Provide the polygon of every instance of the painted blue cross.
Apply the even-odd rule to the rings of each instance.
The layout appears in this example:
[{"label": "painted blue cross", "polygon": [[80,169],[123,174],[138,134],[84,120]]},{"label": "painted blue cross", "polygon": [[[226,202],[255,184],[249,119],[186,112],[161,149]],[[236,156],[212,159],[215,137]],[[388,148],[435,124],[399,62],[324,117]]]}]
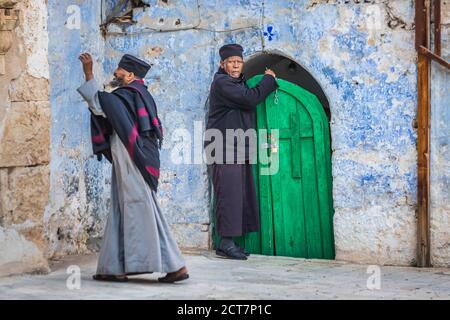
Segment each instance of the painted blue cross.
[{"label": "painted blue cross", "polygon": [[273,34],[274,29],[272,25],[268,25],[267,27],[267,31],[264,31],[264,36],[269,38],[267,39],[270,41],[272,41],[275,35],[274,32]]}]

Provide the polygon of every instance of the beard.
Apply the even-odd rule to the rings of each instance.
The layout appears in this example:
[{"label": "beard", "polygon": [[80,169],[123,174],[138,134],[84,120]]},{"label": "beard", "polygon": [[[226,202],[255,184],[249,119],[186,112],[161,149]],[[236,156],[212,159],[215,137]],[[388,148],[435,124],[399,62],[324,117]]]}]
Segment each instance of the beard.
[{"label": "beard", "polygon": [[120,87],[124,85],[124,80],[119,78],[113,78],[113,80],[109,82],[109,86],[113,88],[115,88]]}]

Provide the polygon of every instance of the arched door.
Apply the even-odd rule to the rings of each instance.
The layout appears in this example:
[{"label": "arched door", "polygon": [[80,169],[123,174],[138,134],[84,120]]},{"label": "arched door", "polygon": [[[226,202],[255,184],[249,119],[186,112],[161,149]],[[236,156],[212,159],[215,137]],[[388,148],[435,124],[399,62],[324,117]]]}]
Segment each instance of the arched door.
[{"label": "arched door", "polygon": [[[253,253],[297,257],[334,259],[335,253],[334,247],[330,137],[327,117],[319,101],[315,95],[296,85],[284,80],[277,80],[280,88],[257,107],[257,128],[267,130],[268,135],[258,140],[259,155],[258,164],[254,166],[255,180],[259,197],[261,231],[235,239]],[[248,81],[250,87],[255,86],[260,81],[262,76],[256,76]],[[264,159],[260,156],[263,151]]]}]

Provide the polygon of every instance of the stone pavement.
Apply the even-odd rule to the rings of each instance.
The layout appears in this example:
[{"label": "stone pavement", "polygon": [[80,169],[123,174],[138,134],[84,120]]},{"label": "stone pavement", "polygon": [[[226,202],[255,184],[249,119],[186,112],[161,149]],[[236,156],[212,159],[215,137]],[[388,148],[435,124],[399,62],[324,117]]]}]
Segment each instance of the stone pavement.
[{"label": "stone pavement", "polygon": [[[446,299],[450,299],[450,268],[438,268],[422,269],[410,267],[397,267],[383,266],[379,268],[341,262],[252,255],[248,261],[236,261],[217,258],[211,251],[185,253],[190,273],[190,280],[176,284],[160,284],[155,280],[161,274],[155,274],[131,277],[129,283],[105,283],[91,280],[96,266],[96,256],[71,256],[52,263],[52,273],[45,275],[22,275],[0,278],[0,299]],[[80,283],[79,289],[68,289],[67,280],[70,275],[67,268],[73,265],[78,266],[81,273],[80,282],[76,281],[76,275],[71,278],[75,281],[69,281],[69,287]],[[378,283],[375,277],[379,272],[380,276]]]}]

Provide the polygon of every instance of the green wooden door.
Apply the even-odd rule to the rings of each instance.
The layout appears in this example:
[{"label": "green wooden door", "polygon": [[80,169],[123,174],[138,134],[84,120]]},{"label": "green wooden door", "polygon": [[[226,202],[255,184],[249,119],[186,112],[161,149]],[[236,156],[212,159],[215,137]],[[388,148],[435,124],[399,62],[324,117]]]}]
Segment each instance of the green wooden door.
[{"label": "green wooden door", "polygon": [[[236,240],[251,252],[260,254],[312,258],[334,259],[333,214],[330,145],[330,137],[327,117],[316,96],[296,85],[283,80],[277,80],[280,88],[257,107],[257,128],[267,130],[267,138],[259,136],[258,145],[260,152],[265,152],[266,157],[258,157],[258,164],[254,166],[255,180],[259,197],[261,232],[249,234]],[[249,87],[254,86],[260,81],[262,76],[256,76],[248,81]],[[263,174],[262,170],[273,170],[274,174]]]}]

